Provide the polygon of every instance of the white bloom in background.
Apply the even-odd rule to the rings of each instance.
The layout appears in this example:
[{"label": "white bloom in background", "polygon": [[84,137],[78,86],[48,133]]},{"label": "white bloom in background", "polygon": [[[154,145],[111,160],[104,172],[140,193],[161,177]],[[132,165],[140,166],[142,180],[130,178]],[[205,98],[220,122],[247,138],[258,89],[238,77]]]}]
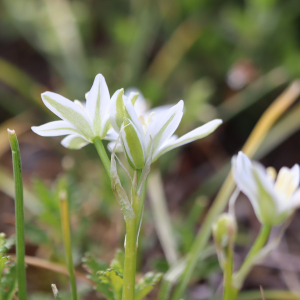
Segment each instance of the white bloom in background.
[{"label": "white bloom in background", "polygon": [[296,164],[290,169],[286,167],[282,167],[277,175],[274,168],[264,168],[260,163],[250,160],[246,155],[241,152],[239,152],[238,156],[233,158],[232,163],[232,173],[237,186],[250,200],[257,216],[261,223],[274,226],[280,224],[288,218],[300,205],[300,191],[299,187],[300,173],[300,169],[298,164]]},{"label": "white bloom in background", "polygon": [[75,100],[74,102],[58,94],[50,92],[46,92],[42,94],[42,99],[45,105],[55,114],[63,120],[50,122],[37,127],[33,125],[32,130],[39,135],[44,136],[59,136],[68,135],[60,143],[67,148],[74,149],[79,149],[91,142],[97,137],[104,139],[115,139],[116,133],[111,130],[109,131],[111,126],[110,124],[108,111],[110,102],[110,94],[104,77],[99,73],[95,78],[93,85],[90,91],[86,96],[86,105],[84,105],[79,101]]},{"label": "white bloom in background", "polygon": [[[128,97],[124,95],[123,89],[119,89],[112,97],[109,112],[112,127],[118,132],[121,132],[121,144],[126,157],[130,165],[134,169],[139,169],[143,168],[153,146],[153,161],[165,153],[175,148],[206,136],[215,130],[222,122],[222,120],[216,119],[190,132],[179,138],[173,134],[180,123],[183,113],[183,108],[184,104],[182,100],[172,107],[162,107],[155,110],[145,111],[145,109],[141,111],[137,111],[136,107],[137,93],[132,92]],[[111,144],[110,148],[114,147]]]}]

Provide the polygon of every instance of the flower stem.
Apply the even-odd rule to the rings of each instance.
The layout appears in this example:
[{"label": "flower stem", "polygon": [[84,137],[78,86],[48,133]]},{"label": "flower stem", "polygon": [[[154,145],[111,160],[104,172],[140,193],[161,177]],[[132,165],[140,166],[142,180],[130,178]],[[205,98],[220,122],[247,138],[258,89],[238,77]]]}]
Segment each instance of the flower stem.
[{"label": "flower stem", "polygon": [[136,261],[137,252],[136,243],[136,217],[133,218],[126,221],[126,234],[125,255],[124,268],[123,289],[122,300],[134,300],[135,288],[135,283]]},{"label": "flower stem", "polygon": [[233,287],[232,284],[233,263],[233,250],[231,246],[228,247],[227,256],[227,260],[224,267],[224,292],[223,299],[226,300],[233,300],[236,298],[238,290]]},{"label": "flower stem", "polygon": [[261,228],[260,232],[256,240],[244,261],[241,267],[238,272],[236,272],[233,276],[231,275],[230,283],[228,285],[225,281],[225,287],[224,300],[235,300],[237,297],[243,282],[245,278],[249,272],[248,267],[249,263],[258,252],[263,248],[267,241],[272,227],[269,225],[263,225]]},{"label": "flower stem", "polygon": [[[230,174],[229,174],[223,184],[198,233],[188,255],[186,268],[184,271],[181,281],[175,290],[173,295],[172,300],[180,300],[191,278],[200,256],[209,239],[211,231],[211,226],[216,217],[223,211],[227,204],[229,198],[234,189],[234,183]],[[300,81],[294,81],[270,106],[261,117],[248,138],[242,150],[248,157],[252,157],[255,153],[272,126],[283,113],[293,104],[300,94]]]},{"label": "flower stem", "polygon": [[[72,300],[77,300],[76,278],[75,277],[74,267],[72,253],[71,243],[70,222],[69,207],[68,203],[67,192],[64,186],[60,189],[59,195],[60,205],[60,212],[62,227],[62,232],[64,243],[66,257],[67,265],[69,273],[72,296]],[[62,180],[62,185],[64,185],[64,183]]]},{"label": "flower stem", "polygon": [[104,147],[101,139],[99,138],[101,137],[96,137],[93,141],[94,144],[102,162],[107,173],[110,179],[111,177],[110,171],[111,165],[111,163],[106,151]]},{"label": "flower stem", "polygon": [[23,192],[22,171],[20,151],[18,142],[16,134],[14,130],[8,130],[9,140],[10,142],[12,153],[13,169],[15,185],[15,204],[16,226],[16,246],[17,268],[18,294],[20,300],[27,300],[26,291],[26,283],[25,260],[25,252],[24,229],[24,219],[23,196]]},{"label": "flower stem", "polygon": [[272,227],[269,225],[263,225],[260,230],[259,234],[256,239],[254,244],[253,245],[246,258],[244,261],[244,263],[245,263],[251,259],[259,252],[266,243],[269,237],[270,232]]}]

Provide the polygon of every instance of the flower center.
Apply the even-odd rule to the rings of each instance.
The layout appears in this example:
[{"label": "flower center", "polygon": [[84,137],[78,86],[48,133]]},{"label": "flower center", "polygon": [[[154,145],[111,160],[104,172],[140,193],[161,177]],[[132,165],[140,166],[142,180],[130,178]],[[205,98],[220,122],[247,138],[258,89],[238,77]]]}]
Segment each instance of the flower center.
[{"label": "flower center", "polygon": [[146,118],[145,115],[141,115],[138,117],[141,124],[143,128],[144,134],[146,135],[147,130],[154,117],[155,113],[156,112],[151,112]]}]

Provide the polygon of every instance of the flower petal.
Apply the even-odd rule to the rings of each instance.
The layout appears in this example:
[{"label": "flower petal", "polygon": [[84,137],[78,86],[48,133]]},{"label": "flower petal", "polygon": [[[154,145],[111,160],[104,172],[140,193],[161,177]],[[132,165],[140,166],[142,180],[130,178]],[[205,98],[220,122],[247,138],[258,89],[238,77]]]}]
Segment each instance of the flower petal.
[{"label": "flower petal", "polygon": [[49,109],[59,117],[75,126],[87,139],[91,140],[95,136],[92,129],[90,120],[85,111],[73,102],[62,96],[58,94],[50,92],[46,92],[42,94],[42,99],[44,103],[47,107]]},{"label": "flower petal", "polygon": [[153,141],[153,151],[154,149],[153,157],[157,157],[157,151],[169,138],[173,134],[177,128],[181,120],[183,113],[183,107],[184,103],[181,99],[178,103],[168,110],[155,116],[154,116],[153,120],[149,126],[146,135],[146,152],[148,156],[150,151],[151,141],[151,137]]},{"label": "flower petal", "polygon": [[[112,152],[116,144],[116,141],[111,141],[113,142],[109,142],[107,146],[107,147],[110,152]],[[122,144],[120,143],[118,143],[116,147],[115,152],[123,152]]]},{"label": "flower petal", "polygon": [[90,91],[87,96],[87,102],[86,106],[87,112],[92,122],[93,128],[95,135],[100,136],[101,130],[104,126],[106,121],[106,114],[107,116],[110,100],[110,96],[108,88],[105,79],[102,74],[98,74],[95,78],[93,85]]},{"label": "flower petal", "polygon": [[123,120],[125,116],[125,106],[123,98],[124,97],[124,89],[118,89],[113,95],[111,99],[109,110],[109,116],[111,124],[115,131],[119,132],[123,122]]},{"label": "flower petal", "polygon": [[62,145],[67,148],[76,150],[79,149],[80,149],[90,143],[90,142],[86,140],[83,136],[79,135],[70,135],[66,137],[65,137],[61,142]]},{"label": "flower petal", "polygon": [[256,213],[259,214],[258,195],[258,191],[257,186],[254,179],[252,171],[252,164],[249,158],[245,154],[240,151],[237,156],[232,158],[232,174],[235,182],[237,186],[249,199]]},{"label": "flower petal", "polygon": [[124,150],[125,155],[130,166],[134,169],[142,169],[145,165],[145,153],[142,140],[138,131],[131,120],[129,119],[124,119],[124,121],[121,130],[121,140]]},{"label": "flower petal", "polygon": [[222,120],[218,119],[217,119],[207,123],[202,126],[195,129],[179,138],[175,140],[170,141],[170,137],[166,144],[162,145],[162,147],[158,150],[156,155],[153,160],[154,161],[160,156],[169,151],[173,149],[186,144],[205,137],[214,131],[222,124]]},{"label": "flower petal", "polygon": [[[132,101],[133,98],[131,97],[132,98],[125,98],[124,101],[125,105],[125,109],[126,117],[130,119],[135,126],[139,133],[141,138],[144,140],[144,131],[141,123],[139,119],[133,106]],[[132,94],[134,93],[131,93],[132,97],[133,95]]]},{"label": "flower petal", "polygon": [[118,138],[118,133],[114,130],[111,128],[107,133],[104,139],[107,140],[112,141],[116,141]]},{"label": "flower petal", "polygon": [[41,136],[57,136],[73,134],[81,134],[81,132],[75,127],[71,124],[65,121],[54,121],[42,125],[40,126],[34,126],[30,128],[37,134]]}]

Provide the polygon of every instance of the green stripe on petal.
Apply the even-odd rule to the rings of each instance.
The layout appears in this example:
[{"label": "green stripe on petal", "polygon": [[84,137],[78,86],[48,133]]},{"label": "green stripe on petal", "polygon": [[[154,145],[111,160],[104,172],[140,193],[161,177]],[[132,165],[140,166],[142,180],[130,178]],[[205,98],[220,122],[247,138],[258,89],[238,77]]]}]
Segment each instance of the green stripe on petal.
[{"label": "green stripe on petal", "polygon": [[211,121],[195,129],[179,138],[175,140],[169,141],[164,145],[157,151],[153,160],[154,161],[160,156],[169,151],[173,149],[186,144],[205,137],[216,130],[222,123],[222,120],[218,119]]},{"label": "green stripe on petal", "polygon": [[42,98],[46,106],[53,112],[58,116],[64,120],[69,122],[75,126],[87,139],[92,139],[94,136],[88,117],[82,109],[73,102],[60,95],[51,92],[47,92],[42,94]]},{"label": "green stripe on petal", "polygon": [[125,116],[125,107],[123,99],[124,90],[122,89],[118,89],[114,94],[111,99],[111,102],[109,110],[109,116],[111,123],[112,126],[117,132],[121,130],[120,129],[122,125],[124,116]]},{"label": "green stripe on petal", "polygon": [[121,138],[124,149],[125,154],[128,161],[128,162],[133,169],[142,169],[145,165],[145,155],[141,137],[140,136],[136,128],[132,122],[128,119],[124,119],[123,126],[122,124],[122,129]]},{"label": "green stripe on petal", "polygon": [[105,118],[107,114],[110,103],[110,96],[108,88],[105,79],[102,74],[98,74],[95,78],[93,85],[91,89],[88,94],[86,104],[86,110],[91,120],[93,125],[93,129],[96,136],[100,136],[101,131],[105,124]]},{"label": "green stripe on petal", "polygon": [[[183,101],[181,100],[175,105],[166,111],[156,115],[151,122],[147,130],[145,143],[146,142],[147,155],[149,155],[150,149],[150,145],[153,141],[154,157],[155,157],[159,149],[173,134],[176,130],[181,120],[183,113]],[[152,142],[150,141],[152,137]]]},{"label": "green stripe on petal", "polygon": [[41,136],[57,136],[73,134],[82,134],[79,130],[69,123],[65,121],[54,121],[42,125],[40,126],[34,126],[30,128],[37,134]]}]

